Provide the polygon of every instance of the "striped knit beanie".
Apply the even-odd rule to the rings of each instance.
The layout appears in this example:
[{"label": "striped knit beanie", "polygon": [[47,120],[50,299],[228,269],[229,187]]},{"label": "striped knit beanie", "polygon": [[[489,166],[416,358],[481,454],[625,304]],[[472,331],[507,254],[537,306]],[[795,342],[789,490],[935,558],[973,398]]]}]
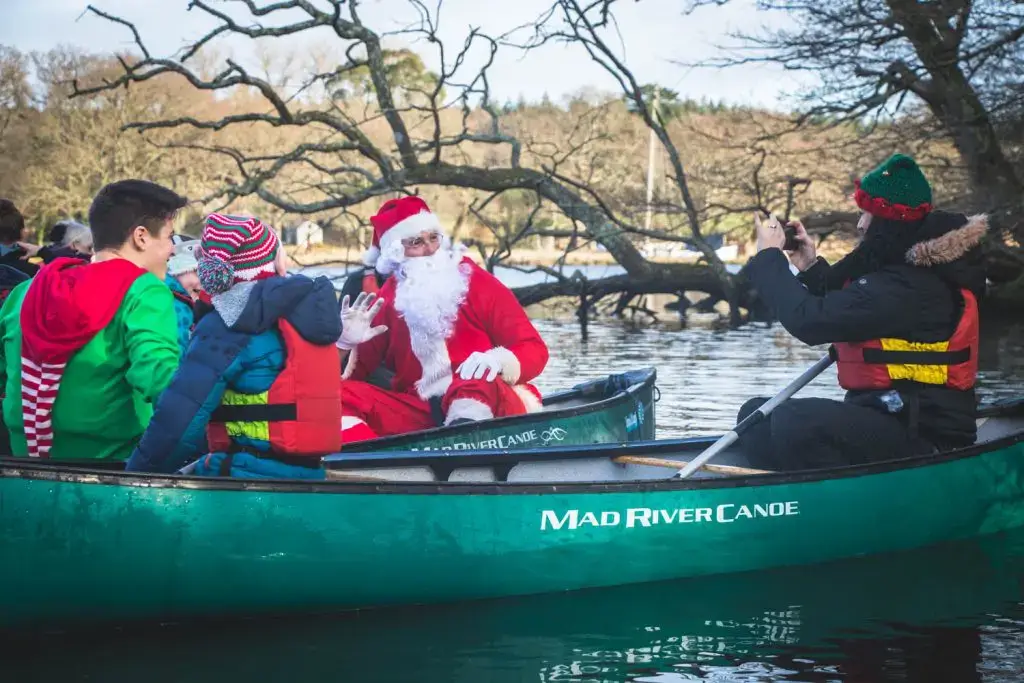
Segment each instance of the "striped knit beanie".
[{"label": "striped knit beanie", "polygon": [[224,293],[238,282],[251,281],[276,275],[275,260],[280,246],[278,238],[271,228],[255,218],[213,213],[206,218],[201,237],[202,255],[198,262],[198,274],[203,290],[212,295]]}]

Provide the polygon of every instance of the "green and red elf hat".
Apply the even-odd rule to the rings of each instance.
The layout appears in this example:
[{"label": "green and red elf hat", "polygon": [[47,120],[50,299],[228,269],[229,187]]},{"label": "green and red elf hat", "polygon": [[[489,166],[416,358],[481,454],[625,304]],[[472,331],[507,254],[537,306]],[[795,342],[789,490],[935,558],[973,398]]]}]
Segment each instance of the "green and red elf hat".
[{"label": "green and red elf hat", "polygon": [[903,154],[895,154],[856,182],[857,189],[854,195],[854,199],[858,207],[874,216],[898,221],[911,222],[922,220],[932,209],[932,192],[929,184],[921,170],[913,159]]}]

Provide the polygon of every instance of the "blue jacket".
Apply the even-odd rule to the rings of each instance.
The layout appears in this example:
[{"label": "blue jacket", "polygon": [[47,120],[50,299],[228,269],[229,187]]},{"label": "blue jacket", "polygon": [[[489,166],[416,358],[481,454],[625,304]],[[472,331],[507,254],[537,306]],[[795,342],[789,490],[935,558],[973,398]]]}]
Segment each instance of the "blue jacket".
[{"label": "blue jacket", "polygon": [[[165,281],[174,295],[174,308],[177,318],[178,338],[182,359],[186,355],[190,342],[194,320],[194,310],[191,302],[191,298],[176,278],[168,274]],[[190,302],[185,304],[186,298]]]},{"label": "blue jacket", "polygon": [[[323,276],[313,280],[299,274],[285,278],[277,277],[256,282],[237,320],[229,327],[219,313],[213,311],[202,318],[194,330],[191,344],[171,384],[159,399],[153,419],[126,465],[126,470],[165,473],[173,472],[205,452],[205,428],[227,389],[248,393],[267,392],[285,365],[285,349],[277,328],[277,321],[283,317],[309,342],[320,345],[334,344],[340,334],[336,295],[330,281]],[[262,451],[270,450],[267,442],[254,441],[239,445]]]}]

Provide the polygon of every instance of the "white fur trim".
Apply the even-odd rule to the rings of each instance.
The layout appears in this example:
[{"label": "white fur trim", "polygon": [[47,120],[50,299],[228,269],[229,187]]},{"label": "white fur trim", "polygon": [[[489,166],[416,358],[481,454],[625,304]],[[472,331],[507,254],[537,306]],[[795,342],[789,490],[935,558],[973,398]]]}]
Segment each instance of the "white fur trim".
[{"label": "white fur trim", "polygon": [[380,255],[380,248],[371,245],[364,253],[362,262],[366,266],[371,267],[375,265]]},{"label": "white fur trim", "polygon": [[457,419],[469,419],[475,421],[490,419],[494,417],[492,409],[484,403],[475,399],[467,398],[460,398],[452,401],[447,414],[444,425],[448,425],[453,421]]},{"label": "white fur trim", "polygon": [[446,392],[452,382],[452,376],[450,363],[447,363],[447,372],[444,372],[443,367],[439,364],[435,365],[438,369],[433,376],[428,379],[427,370],[425,367],[423,377],[414,384],[418,395],[425,400],[435,397],[440,397]]},{"label": "white fur trim", "polygon": [[543,402],[525,385],[519,384],[512,387],[513,391],[517,394],[524,404],[527,413],[534,413],[543,411]]},{"label": "white fur trim", "polygon": [[341,429],[344,430],[360,425],[365,425],[366,423],[362,419],[352,416],[342,416],[341,423]]},{"label": "white fur trim", "polygon": [[421,212],[405,219],[394,225],[383,234],[380,239],[380,252],[387,252],[389,245],[407,238],[417,236],[422,232],[436,232],[443,234],[442,226],[436,215],[430,212]]},{"label": "white fur trim", "polygon": [[514,353],[503,347],[496,347],[486,352],[496,358],[501,365],[501,374],[503,379],[509,384],[513,385],[517,383],[521,374],[521,363]]}]

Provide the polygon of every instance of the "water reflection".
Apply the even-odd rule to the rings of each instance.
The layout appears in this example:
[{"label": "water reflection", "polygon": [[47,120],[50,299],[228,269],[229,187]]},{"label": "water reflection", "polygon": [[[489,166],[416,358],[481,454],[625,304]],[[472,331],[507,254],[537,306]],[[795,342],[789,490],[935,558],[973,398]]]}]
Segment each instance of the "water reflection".
[{"label": "water reflection", "polygon": [[8,643],[18,655],[4,658],[8,680],[220,683],[254,680],[311,683],[322,681],[555,682],[682,681],[1002,681],[1021,668],[1021,581],[1024,570],[1024,533],[888,556],[810,567],[430,608],[385,610],[345,616],[181,626],[43,637]]}]

